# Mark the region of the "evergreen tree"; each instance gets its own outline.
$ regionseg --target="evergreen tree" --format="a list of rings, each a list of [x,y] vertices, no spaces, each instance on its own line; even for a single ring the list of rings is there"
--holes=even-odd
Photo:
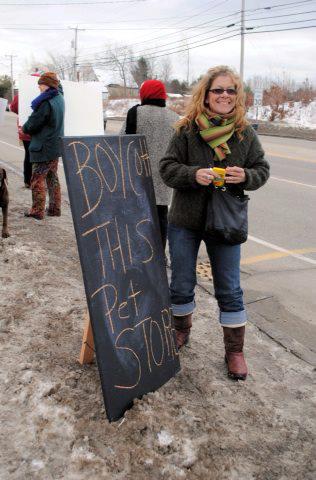
[[[131,68],[131,73],[136,84],[137,84],[139,88],[143,82],[149,78],[149,66],[148,62],[145,57],[140,57],[137,61],[135,65]]]
[[[0,77],[0,97],[4,98],[9,91],[10,93],[11,87],[11,79],[7,75],[3,75],[1,76]]]

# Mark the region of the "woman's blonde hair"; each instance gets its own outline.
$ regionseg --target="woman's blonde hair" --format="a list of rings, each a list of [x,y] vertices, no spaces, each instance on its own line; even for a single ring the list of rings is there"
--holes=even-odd
[[[242,132],[249,123],[245,117],[246,110],[245,107],[245,96],[242,83],[240,77],[234,70],[227,66],[217,66],[208,70],[206,74],[202,78],[193,89],[191,98],[185,110],[185,116],[178,121],[175,126],[178,132],[183,127],[192,127],[199,115],[203,113],[208,113],[208,108],[205,102],[209,90],[214,80],[219,76],[230,76],[232,79],[235,87],[237,91],[235,108],[236,112],[235,126],[235,130],[239,138],[242,139]]]

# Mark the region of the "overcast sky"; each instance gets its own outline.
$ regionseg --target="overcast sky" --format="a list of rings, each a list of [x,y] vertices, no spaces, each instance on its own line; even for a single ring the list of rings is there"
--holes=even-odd
[[[75,32],[68,27],[78,27],[85,30],[78,33],[78,62],[93,60],[93,53],[104,51],[104,45],[117,43],[132,46],[136,55],[149,54],[157,57],[158,62],[167,52],[172,63],[172,76],[184,79],[189,75],[190,80],[196,78],[210,67],[219,64],[228,64],[239,70],[240,58],[240,20],[241,0],[134,0],[93,1],[77,0],[0,0],[0,74],[10,74],[9,59],[6,55],[14,54],[14,76],[18,76],[31,61],[44,62],[48,50],[55,53],[74,54],[70,44]],[[271,31],[267,33],[250,33],[245,36],[245,79],[255,75],[274,77],[286,76],[301,82],[307,77],[316,84],[315,54],[316,50],[316,28],[301,28],[316,25],[316,0],[245,0],[246,28],[256,27],[249,32]],[[294,29],[286,31],[270,32],[283,29]],[[116,80],[107,74],[108,81]],[[23,26],[33,30],[22,30]]]

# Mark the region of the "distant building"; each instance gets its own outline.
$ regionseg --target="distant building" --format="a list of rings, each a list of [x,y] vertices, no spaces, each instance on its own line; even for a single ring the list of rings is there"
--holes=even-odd
[[[128,87],[124,88],[124,87],[118,84],[117,84],[112,83],[107,85],[107,88],[109,93],[109,97],[110,99],[115,98],[127,98],[125,97],[132,98],[138,98],[138,94],[139,90],[138,87]]]

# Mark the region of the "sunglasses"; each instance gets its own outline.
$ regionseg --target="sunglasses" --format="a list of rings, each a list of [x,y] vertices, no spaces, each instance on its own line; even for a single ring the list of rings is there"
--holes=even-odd
[[[222,95],[225,91],[228,95],[233,96],[237,94],[237,91],[235,89],[231,88],[226,89],[220,88],[216,88],[212,89],[209,89],[209,93],[210,92],[216,95]]]

